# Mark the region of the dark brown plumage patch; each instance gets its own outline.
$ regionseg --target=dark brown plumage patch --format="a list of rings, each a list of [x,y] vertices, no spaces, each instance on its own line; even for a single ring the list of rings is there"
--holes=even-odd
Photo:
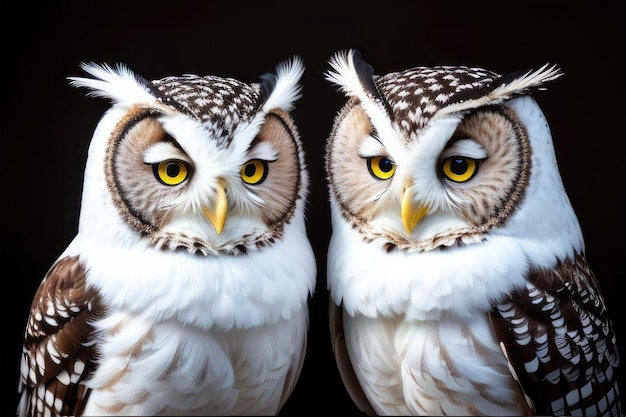
[[[616,339],[599,286],[583,255],[578,255],[575,259],[561,262],[551,270],[535,270],[530,274],[527,288],[519,290],[497,304],[491,314],[494,330],[499,341],[504,345],[509,360],[518,376],[521,387],[532,400],[539,415],[571,415],[621,417],[617,373],[620,360],[616,344]]]
[[[22,355],[20,392],[25,392],[28,398],[27,415],[31,416],[49,414],[56,415],[80,415],[88,397],[89,393],[82,383],[95,369],[94,357],[98,354],[94,343],[95,335],[91,322],[103,313],[103,306],[96,291],[86,286],[85,270],[77,257],[66,257],[57,262],[50,270],[40,285],[32,303],[30,315],[26,329]]]
[[[397,245],[391,242],[386,242],[383,244],[383,248],[385,252],[389,253],[396,249],[397,247]]]

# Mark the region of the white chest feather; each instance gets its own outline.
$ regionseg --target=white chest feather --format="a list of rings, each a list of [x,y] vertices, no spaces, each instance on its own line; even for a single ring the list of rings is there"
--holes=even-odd
[[[445,318],[439,320],[412,322],[394,318],[381,318],[373,320],[361,315],[354,317],[344,314],[344,322],[347,348],[360,383],[377,413],[383,415],[525,415],[524,404],[499,347],[491,335],[487,315],[482,315],[473,320],[463,321]]]
[[[273,414],[277,412],[295,383],[306,346],[307,310],[302,310],[293,314],[291,321],[280,321],[272,326],[226,332],[219,330],[206,331],[171,320],[155,323],[120,312],[98,322],[97,326],[103,330],[98,371],[88,383],[92,390],[85,415],[99,415],[117,413],[128,415],[223,414]]]

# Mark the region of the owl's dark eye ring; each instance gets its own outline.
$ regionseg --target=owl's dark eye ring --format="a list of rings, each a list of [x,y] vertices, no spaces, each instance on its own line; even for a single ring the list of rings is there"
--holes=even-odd
[[[473,178],[478,171],[479,164],[479,160],[467,157],[459,156],[452,156],[443,160],[441,169],[444,177],[454,182],[462,183],[468,181]]]
[[[367,158],[367,166],[369,171],[372,176],[378,179],[385,180],[389,179],[395,174],[396,166],[392,160],[385,156],[376,156]]]
[[[242,165],[240,172],[241,177],[243,181],[247,184],[252,185],[256,185],[260,184],[267,178],[268,172],[268,166],[267,161],[257,159],[253,159]]]
[[[164,185],[173,186],[178,185],[185,181],[188,178],[190,171],[189,167],[187,163],[179,160],[166,160],[158,163],[152,164],[153,172],[156,179]]]

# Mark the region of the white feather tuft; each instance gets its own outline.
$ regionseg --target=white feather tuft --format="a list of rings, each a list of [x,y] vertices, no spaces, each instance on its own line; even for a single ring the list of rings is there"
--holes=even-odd
[[[544,64],[541,68],[533,71],[529,71],[507,83],[504,83],[491,91],[487,94],[479,98],[471,100],[461,101],[446,107],[437,113],[436,117],[441,117],[453,113],[490,104],[495,104],[527,93],[529,89],[533,88],[538,89],[543,89],[541,86],[545,83],[556,79],[563,75],[559,68],[555,65]]]
[[[105,64],[81,63],[81,68],[86,72],[95,78],[73,77],[67,77],[73,87],[83,87],[91,89],[90,96],[107,98],[116,103],[126,104],[140,102],[152,102],[156,99],[141,83],[137,78],[133,71],[123,64],[117,64],[115,68]]]
[[[295,102],[301,97],[301,87],[299,83],[304,71],[304,63],[300,57],[296,56],[290,60],[280,63],[276,68],[276,83],[269,96],[263,106],[265,111],[275,108],[279,108],[288,111],[292,110]]]
[[[360,74],[360,70],[355,63],[354,58],[357,51],[352,49],[338,52],[328,61],[334,71],[326,71],[325,76],[326,80],[337,85],[344,94],[358,99],[361,106],[368,116],[378,132],[377,140],[393,153],[393,149],[397,149],[401,152],[398,148],[402,142],[398,140],[397,132],[393,126],[389,115],[381,100],[373,96],[372,92],[364,85],[365,77],[376,77],[372,74]]]
[[[544,64],[542,67],[534,71],[529,71],[514,80],[495,89],[491,94],[499,96],[506,96],[507,98],[513,94],[535,87],[536,88],[547,82],[552,81],[564,75],[556,65],[549,66],[549,64]]]
[[[334,71],[327,71],[325,74],[325,78],[332,83],[336,84],[342,92],[350,96],[354,96],[360,98],[363,102],[368,96],[367,92],[364,89],[360,79],[359,80],[358,72],[354,63],[354,55],[355,51],[351,49],[347,51],[339,51],[330,59],[329,63]]]

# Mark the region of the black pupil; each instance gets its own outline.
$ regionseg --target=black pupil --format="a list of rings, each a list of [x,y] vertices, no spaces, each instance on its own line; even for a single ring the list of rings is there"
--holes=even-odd
[[[379,169],[383,172],[388,172],[392,170],[393,166],[392,162],[387,158],[381,158],[379,162]]]
[[[168,176],[173,178],[174,177],[178,176],[180,172],[180,168],[178,164],[174,163],[169,163],[166,169],[166,171]]]
[[[455,174],[459,175],[463,174],[467,172],[468,166],[467,161],[464,159],[458,158],[452,160],[450,166],[451,171]]]
[[[251,163],[249,164],[247,164],[244,170],[244,172],[247,177],[253,177],[256,171],[256,167],[255,164]]]

